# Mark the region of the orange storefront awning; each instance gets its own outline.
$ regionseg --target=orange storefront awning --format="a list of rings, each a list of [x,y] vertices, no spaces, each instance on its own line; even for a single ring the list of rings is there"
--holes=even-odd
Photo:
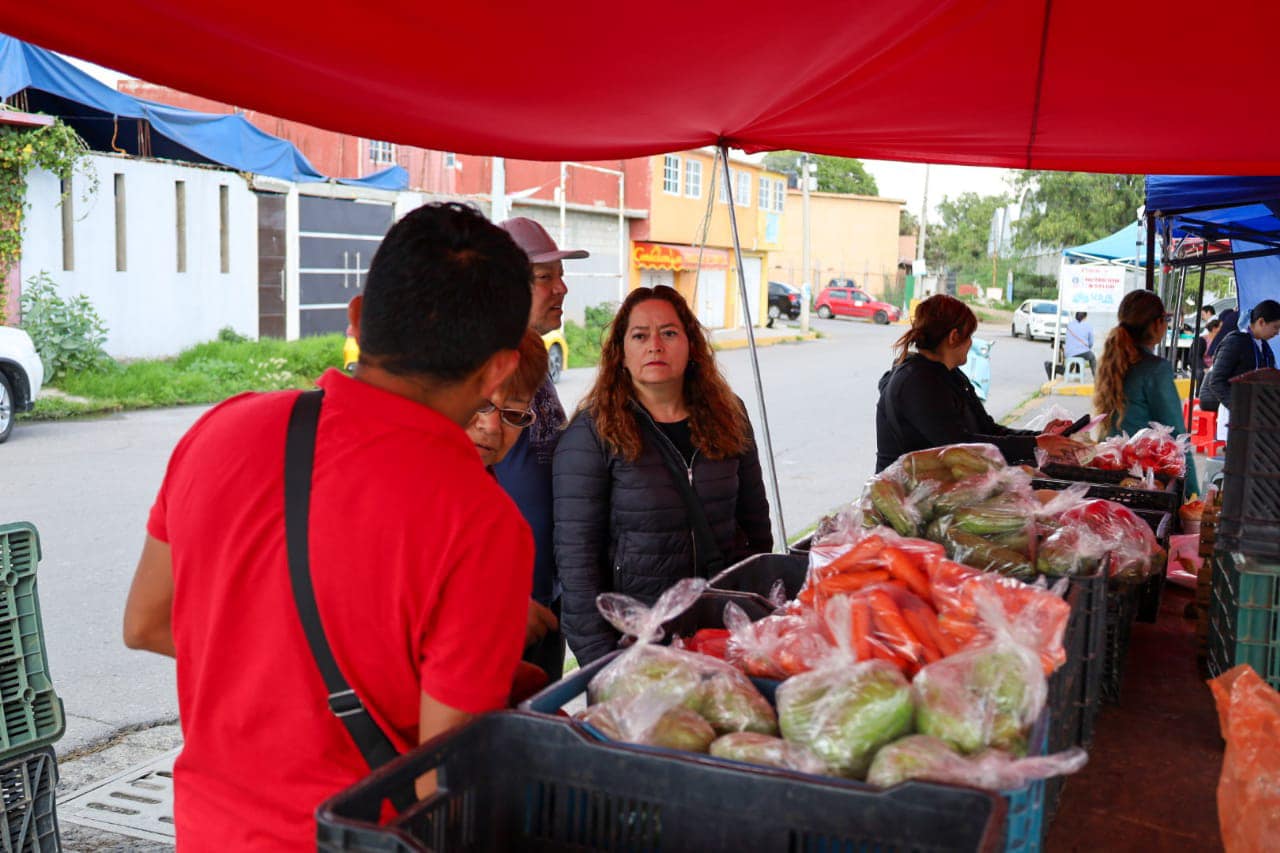
[[[698,269],[700,251],[701,253],[701,268],[706,269],[728,269],[730,256],[727,250],[715,248],[700,248],[686,245],[637,242],[633,244],[632,255],[633,261],[638,268],[680,271],[692,271]]]

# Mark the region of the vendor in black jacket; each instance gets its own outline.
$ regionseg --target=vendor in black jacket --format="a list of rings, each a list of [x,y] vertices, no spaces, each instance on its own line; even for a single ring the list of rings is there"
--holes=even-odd
[[[1061,436],[1007,428],[996,423],[984,408],[969,381],[958,368],[965,363],[978,322],[973,312],[961,300],[940,293],[925,300],[917,306],[910,329],[896,342],[897,359],[895,365],[879,382],[880,397],[876,411],[877,445],[877,473],[905,453],[950,444],[976,442],[990,443],[998,447],[1010,464],[1034,464],[1037,445],[1054,453],[1080,448],[1079,443]]]
[[[1219,405],[1230,409],[1230,381],[1237,376],[1256,369],[1276,366],[1275,354],[1268,342],[1280,332],[1280,304],[1273,300],[1263,300],[1251,309],[1248,329],[1220,331],[1219,335],[1225,335],[1214,356],[1213,365],[1201,388],[1200,406],[1203,411],[1216,411]]]
[[[558,444],[553,464],[555,554],[563,588],[561,628],[579,663],[584,665],[617,647],[620,633],[599,614],[595,599],[603,592],[625,593],[650,604],[678,579],[709,574],[714,550],[726,565],[773,548],[770,518],[759,458],[745,409],[720,373],[704,331],[678,292],[668,287],[635,289],[620,308],[604,342],[597,379]],[[706,537],[696,537],[689,501],[695,499],[706,521]]]

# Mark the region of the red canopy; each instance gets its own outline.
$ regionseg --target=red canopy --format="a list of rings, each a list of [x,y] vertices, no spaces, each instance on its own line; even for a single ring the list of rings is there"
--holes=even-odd
[[[0,31],[161,84],[336,130],[435,149],[533,159],[615,159],[726,142],[750,150],[785,148],[862,157],[1010,167],[1125,172],[1280,174],[1280,113],[1270,107],[1276,91],[1274,34],[1280,30],[1280,3],[1250,0],[1224,10],[1189,0],[1042,0],[820,0],[793,6],[756,0],[733,3],[680,0],[604,3],[594,0],[526,3],[385,1],[375,3],[220,0],[48,0],[2,4]],[[1171,111],[1164,93],[1176,93],[1179,110]]]

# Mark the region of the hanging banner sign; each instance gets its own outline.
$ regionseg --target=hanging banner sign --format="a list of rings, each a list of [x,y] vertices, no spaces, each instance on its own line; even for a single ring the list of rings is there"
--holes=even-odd
[[[698,269],[699,251],[698,247],[659,243],[633,242],[632,258],[637,268],[680,271]],[[701,252],[701,268],[706,269],[729,269],[729,253],[723,249],[705,248]]]
[[[1116,313],[1125,294],[1126,270],[1123,266],[1108,264],[1071,264],[1063,262],[1060,269],[1059,288],[1062,309],[1069,312]]]

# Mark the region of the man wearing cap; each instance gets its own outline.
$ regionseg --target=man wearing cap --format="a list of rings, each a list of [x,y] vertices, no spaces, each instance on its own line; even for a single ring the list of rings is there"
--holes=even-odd
[[[536,551],[532,600],[529,612],[529,635],[542,637],[526,649],[525,660],[544,669],[552,680],[558,680],[562,672],[565,646],[558,624],[561,591],[554,558],[553,525],[552,467],[554,450],[567,419],[554,385],[548,376],[531,401],[537,420],[523,432],[504,460],[493,468],[499,482],[516,503],[534,533]],[[588,258],[585,250],[561,250],[540,223],[523,216],[506,220],[500,225],[528,255],[532,269],[532,301],[529,326],[542,336],[561,327],[564,299],[567,293],[562,260]]]

